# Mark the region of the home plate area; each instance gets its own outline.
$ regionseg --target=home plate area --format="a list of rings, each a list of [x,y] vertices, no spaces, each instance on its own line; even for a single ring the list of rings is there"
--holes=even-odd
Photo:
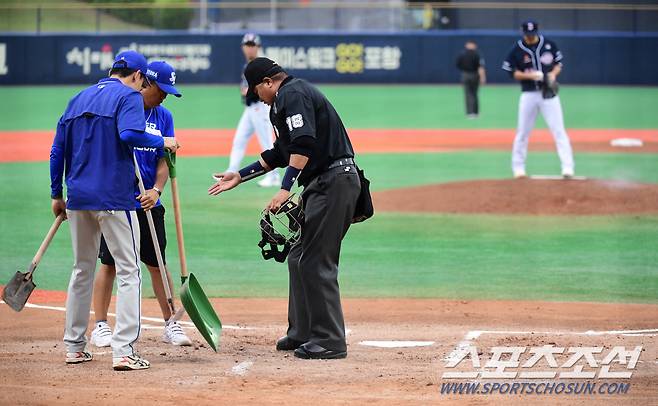
[[[286,333],[286,299],[211,299],[225,325],[217,354],[212,351],[191,325],[183,324],[195,344],[191,347],[175,347],[161,342],[161,324],[156,317],[150,317],[137,345],[138,352],[152,363],[151,370],[128,373],[114,372],[111,367],[111,350],[92,348],[95,360],[81,365],[65,366],[62,333],[64,321],[63,303],[41,302],[16,314],[4,304],[0,304],[0,344],[2,348],[0,404],[12,403],[18,397],[27,403],[69,404],[76,403],[156,402],[170,404],[188,401],[203,404],[215,403],[229,397],[238,403],[289,403],[315,400],[324,403],[358,403],[372,400],[387,403],[422,403],[442,401],[464,401],[463,395],[440,393],[444,384],[463,382],[488,382],[479,374],[496,369],[487,368],[494,347],[526,347],[519,360],[527,362],[534,347],[565,347],[564,354],[555,356],[558,374],[583,365],[583,371],[601,371],[602,361],[617,346],[630,351],[641,345],[641,352],[630,379],[616,379],[632,385],[622,400],[628,402],[658,399],[654,389],[658,383],[656,314],[658,306],[613,304],[504,301],[459,301],[424,299],[344,299],[344,307],[348,329],[348,358],[344,360],[301,361],[288,352],[277,352],[274,347],[275,340]],[[589,366],[584,357],[571,368],[562,368],[570,355],[566,350],[581,347],[603,347],[594,356],[596,367]],[[619,394],[605,394],[594,397],[551,396],[551,404],[587,404],[606,399],[621,399]],[[448,367],[450,360],[469,347],[476,349],[481,368],[474,368],[471,355],[467,355],[454,367]],[[143,301],[143,315],[158,315],[158,304],[151,298]],[[478,378],[460,379],[443,378],[446,372],[477,372]],[[524,397],[494,394],[492,400],[503,396],[506,402],[524,404]],[[548,363],[543,359],[527,371],[546,372]],[[624,372],[626,367],[613,361],[610,372]],[[609,320],[624,320],[612,326]],[[509,354],[503,354],[501,360],[509,360]]]

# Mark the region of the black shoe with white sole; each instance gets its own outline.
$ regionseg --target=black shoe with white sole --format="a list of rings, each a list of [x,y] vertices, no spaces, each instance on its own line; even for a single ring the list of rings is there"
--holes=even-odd
[[[317,344],[309,342],[304,344],[297,349],[296,349],[294,353],[295,357],[305,359],[342,359],[347,357],[347,351],[339,351],[327,349]]]

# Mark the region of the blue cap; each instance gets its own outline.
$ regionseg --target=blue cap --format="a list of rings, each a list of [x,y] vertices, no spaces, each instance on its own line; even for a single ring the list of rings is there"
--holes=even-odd
[[[529,20],[522,23],[521,27],[524,34],[537,34],[538,30],[538,23],[533,20]]]
[[[141,54],[133,50],[129,50],[120,53],[116,55],[112,68],[125,68],[129,69],[138,70],[145,74],[147,67],[147,61],[145,57]]]
[[[155,61],[150,63],[149,62],[146,72],[146,77],[152,82],[157,83],[158,87],[165,92],[180,98],[182,96],[179,91],[175,88],[176,76],[174,68],[164,61]]]

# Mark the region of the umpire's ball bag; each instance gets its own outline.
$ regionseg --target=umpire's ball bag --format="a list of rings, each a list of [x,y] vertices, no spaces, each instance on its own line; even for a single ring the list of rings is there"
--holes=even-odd
[[[361,185],[361,189],[356,205],[354,214],[352,219],[352,223],[362,222],[373,216],[374,212],[374,208],[369,188],[370,182],[364,175],[364,171],[357,166],[357,171]]]

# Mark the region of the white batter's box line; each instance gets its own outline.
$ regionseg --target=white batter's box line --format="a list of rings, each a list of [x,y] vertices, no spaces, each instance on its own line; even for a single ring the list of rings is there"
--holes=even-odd
[[[528,335],[532,334],[545,335],[562,335],[566,336],[570,335],[585,336],[621,335],[631,337],[652,337],[658,335],[658,328],[654,329],[626,330],[614,330],[602,331],[588,330],[583,332],[563,331],[523,331],[501,330],[472,330],[467,332],[462,340],[457,345],[453,351],[443,360],[447,362],[456,361],[462,359],[464,353],[467,353],[470,346],[472,346],[474,341],[484,334],[501,335]]]
[[[435,341],[416,341],[384,340],[367,340],[365,341],[361,341],[357,344],[364,346],[374,347],[381,348],[400,348],[421,347],[425,347],[434,345]]]
[[[658,333],[658,328],[654,329],[628,330],[614,330],[602,331],[588,330],[583,332],[565,331],[517,331],[495,330],[478,330],[479,335],[484,334],[493,334],[510,335],[515,334],[524,335],[531,334],[554,335],[575,335],[590,336],[613,335],[625,335],[642,336],[646,334],[654,334]]]
[[[66,312],[66,307],[53,306],[41,305],[33,304],[28,302],[25,306],[27,308],[31,308],[45,310],[52,310],[57,311]],[[256,330],[260,328],[255,327],[251,327],[228,325],[222,325],[222,329],[237,330]],[[164,321],[160,318],[151,317],[145,316],[141,316],[141,320],[162,323],[164,326]],[[179,321],[180,324],[187,326],[194,326],[194,323],[187,321]],[[108,316],[116,317],[116,314],[112,313],[108,313]],[[5,304],[5,302],[0,299],[0,304]],[[89,313],[94,314],[94,312],[92,311]],[[153,328],[150,325],[149,328]]]

